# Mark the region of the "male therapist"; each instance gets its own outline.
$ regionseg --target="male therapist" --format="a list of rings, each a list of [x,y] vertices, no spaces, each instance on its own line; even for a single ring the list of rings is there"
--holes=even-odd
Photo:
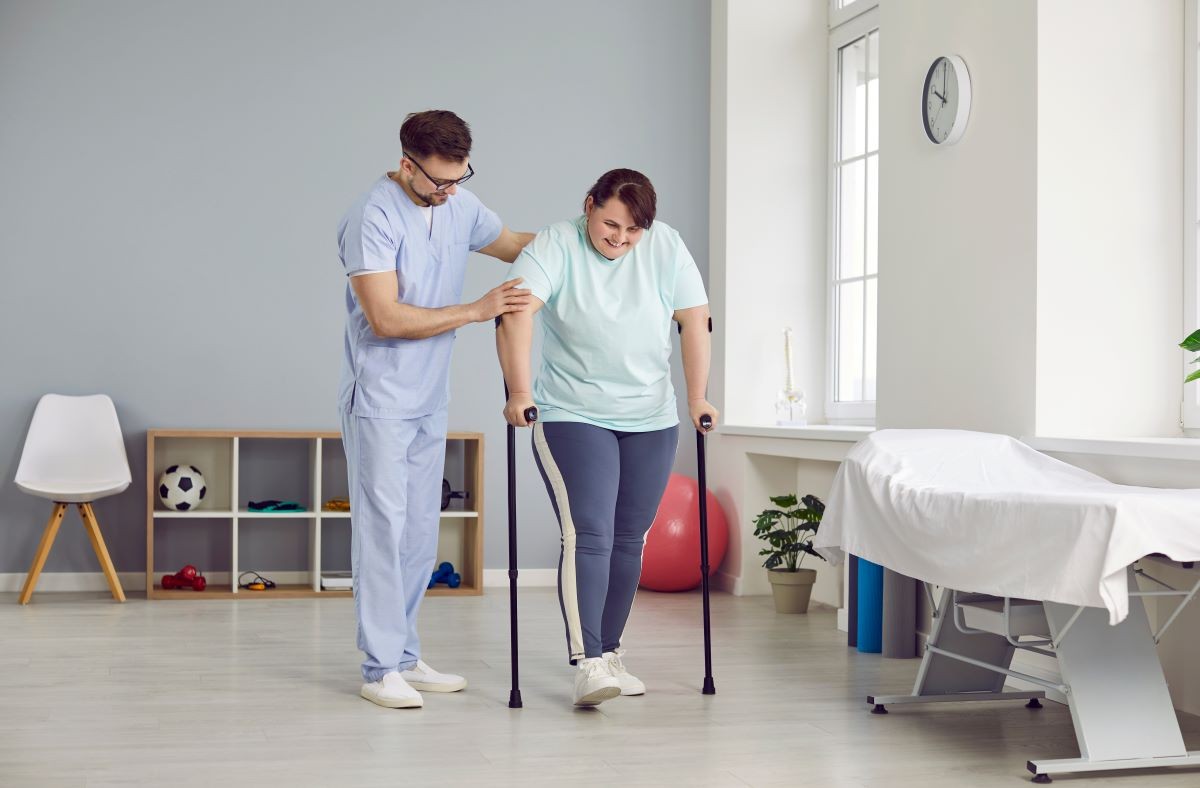
[[[461,184],[475,174],[469,163],[471,136],[468,125],[452,111],[433,110],[408,115],[401,128],[402,157],[397,170],[379,178],[342,218],[338,233],[341,260],[347,273],[345,350],[339,400],[350,487],[353,583],[359,648],[364,652],[362,697],[388,708],[419,708],[424,704],[420,692],[455,692],[467,686],[463,677],[434,670],[421,659],[417,615],[436,557],[447,424],[448,374],[455,329],[471,322],[490,322],[498,315],[523,309],[529,302],[529,290],[518,288],[519,280],[506,282],[472,303],[460,304],[469,251],[477,251],[511,263],[534,235],[505,229],[499,217]]]

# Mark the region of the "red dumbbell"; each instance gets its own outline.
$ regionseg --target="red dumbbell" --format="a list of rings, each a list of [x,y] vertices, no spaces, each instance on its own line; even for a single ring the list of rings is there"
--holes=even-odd
[[[181,570],[173,575],[164,575],[161,582],[162,588],[168,590],[191,588],[196,591],[203,591],[206,587],[206,578],[191,564],[184,566]]]

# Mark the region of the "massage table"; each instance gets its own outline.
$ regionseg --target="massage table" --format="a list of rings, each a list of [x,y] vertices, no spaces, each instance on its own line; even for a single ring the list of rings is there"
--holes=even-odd
[[[1010,436],[955,430],[879,430],[855,445],[838,470],[814,547],[834,565],[853,554],[923,582],[933,622],[912,694],[867,697],[874,713],[887,713],[888,705],[935,702],[1022,700],[1037,709],[1046,691],[1004,691],[1007,678],[1058,691],[1067,698],[1081,757],[1027,762],[1035,783],[1049,782],[1058,773],[1200,765],[1200,752],[1186,750],[1155,646],[1200,589],[1200,578],[1184,588],[1171,587],[1137,562],[1151,556],[1190,568],[1200,559],[1200,491],[1122,486],[1040,453]],[[1018,649],[1057,658],[1060,682],[1011,669]],[[1130,597],[1169,597],[1176,603],[1153,630],[1144,603],[1130,605]],[[1150,588],[1139,591],[1139,577]]]

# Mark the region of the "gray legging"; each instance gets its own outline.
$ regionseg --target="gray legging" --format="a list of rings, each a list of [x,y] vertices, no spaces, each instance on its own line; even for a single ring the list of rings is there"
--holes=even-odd
[[[559,567],[559,596],[565,623],[570,661],[601,656],[604,652],[618,649],[639,580],[645,535],[652,524],[668,480],[677,448],[678,426],[647,432],[620,432],[576,422],[537,422],[533,431],[534,453],[560,524],[562,545]]]

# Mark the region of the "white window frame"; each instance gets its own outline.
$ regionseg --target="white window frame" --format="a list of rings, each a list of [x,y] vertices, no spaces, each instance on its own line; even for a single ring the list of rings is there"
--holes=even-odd
[[[825,410],[826,421],[832,424],[858,424],[873,425],[875,421],[875,400],[836,401],[838,365],[839,331],[838,308],[834,284],[837,278],[837,258],[840,235],[839,221],[840,199],[836,173],[840,135],[839,120],[839,49],[879,29],[879,0],[858,0],[838,10],[836,0],[829,0],[829,146],[827,203],[828,209],[827,248],[827,320]],[[864,309],[864,338],[867,315]],[[864,270],[864,283],[870,278]],[[878,267],[873,277],[878,281]]]
[[[828,0],[828,26],[831,31],[843,25],[858,16],[878,8],[880,0],[853,0],[839,9],[839,0]]]
[[[1184,151],[1183,206],[1184,294],[1183,325],[1180,340],[1200,327],[1200,276],[1198,272],[1198,236],[1200,232],[1200,207],[1197,203],[1197,193],[1200,186],[1200,128],[1197,121],[1197,109],[1200,87],[1197,73],[1200,45],[1200,17],[1197,0],[1185,0],[1184,47]],[[1200,437],[1200,380],[1183,386],[1183,398],[1181,410],[1181,423],[1186,433]],[[1182,352],[1184,376],[1197,368],[1190,362],[1195,354]]]

